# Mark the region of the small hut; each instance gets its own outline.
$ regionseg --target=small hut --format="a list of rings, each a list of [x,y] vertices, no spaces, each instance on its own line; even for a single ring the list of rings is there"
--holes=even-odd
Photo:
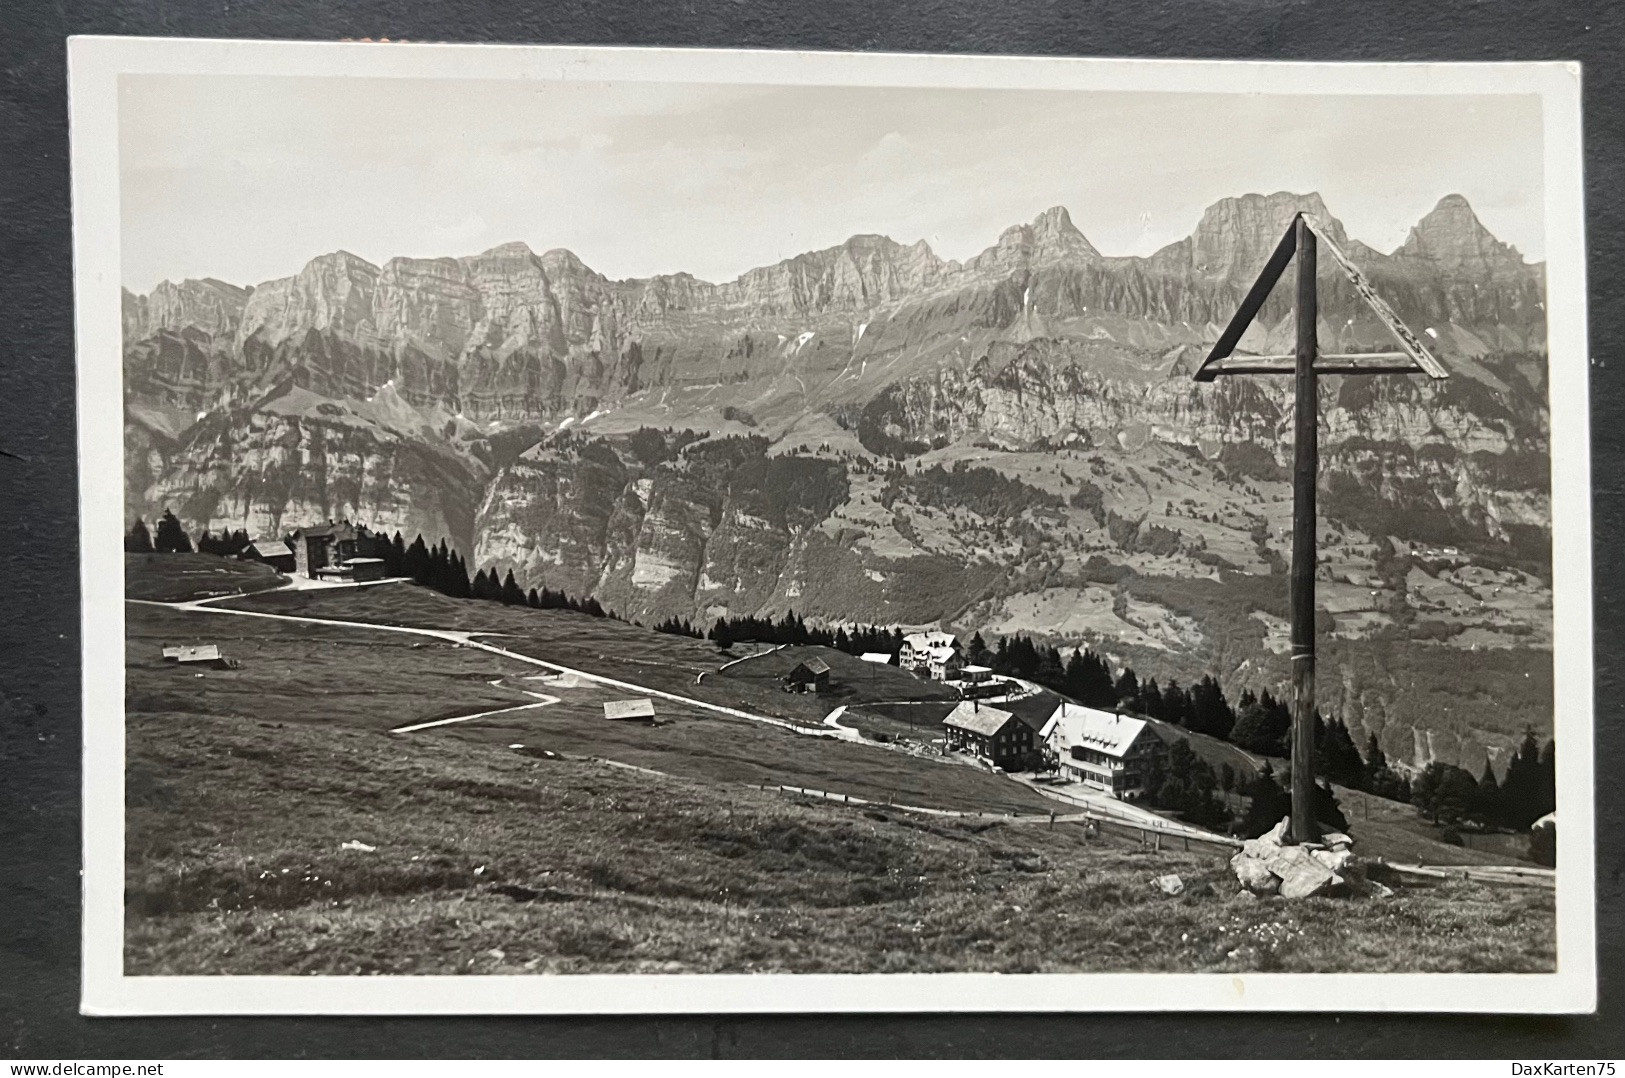
[[[603,709],[605,718],[609,720],[622,721],[638,721],[652,723],[655,719],[655,709],[651,699],[641,698],[637,699],[604,702]]]
[[[784,686],[786,691],[800,693],[820,693],[828,691],[830,684],[831,669],[828,663],[816,656],[800,662],[784,676]]]
[[[277,539],[258,539],[249,544],[239,556],[241,560],[258,561],[281,573],[294,573],[297,561],[294,550],[284,541]]]

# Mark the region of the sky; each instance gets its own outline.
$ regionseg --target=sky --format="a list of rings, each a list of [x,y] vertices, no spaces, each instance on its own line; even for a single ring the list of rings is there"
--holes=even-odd
[[[160,280],[210,276],[245,285],[294,274],[313,256],[343,248],[379,265],[393,256],[467,255],[518,239],[540,252],[562,246],[611,279],[686,271],[713,282],[863,233],[881,233],[906,244],[924,238],[941,257],[963,260],[993,244],[1002,230],[1061,204],[1093,244],[1107,255],[1144,255],[1188,235],[1213,201],[1250,192],[1319,191],[1352,237],[1389,252],[1446,193],[1464,194],[1488,229],[1535,261],[1543,257],[1541,104],[1536,96],[1327,96],[417,79],[124,75],[120,82],[121,260],[125,287],[144,293]]]

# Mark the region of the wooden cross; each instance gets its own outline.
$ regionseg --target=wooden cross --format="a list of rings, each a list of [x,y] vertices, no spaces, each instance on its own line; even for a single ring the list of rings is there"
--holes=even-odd
[[[1295,376],[1293,541],[1290,579],[1291,649],[1293,684],[1291,839],[1295,842],[1313,841],[1319,836],[1313,807],[1314,789],[1316,487],[1318,470],[1318,374],[1423,374],[1440,381],[1449,373],[1401,321],[1311,215],[1297,214],[1216,344],[1193,377],[1201,383],[1226,375],[1291,374]],[[1317,243],[1321,244],[1402,348],[1397,352],[1319,355],[1317,336]],[[1293,355],[1258,356],[1232,354],[1294,255],[1297,261],[1296,348]]]

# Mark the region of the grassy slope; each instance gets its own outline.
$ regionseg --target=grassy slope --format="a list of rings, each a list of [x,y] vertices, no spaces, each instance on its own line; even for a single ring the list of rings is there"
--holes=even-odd
[[[125,554],[126,596],[133,599],[173,602],[255,592],[276,587],[286,579],[264,563],[243,561],[204,554]]]
[[[533,672],[522,665],[482,652],[402,635],[246,619],[131,605],[126,608],[127,707],[133,713],[201,714],[384,730],[401,725],[516,705],[530,700],[517,690],[487,684],[502,675]],[[161,645],[214,643],[242,665],[239,669],[195,671],[161,660]]]
[[[1403,888],[1392,898],[1239,901],[1221,856],[1128,848],[1064,824],[1051,828],[931,820],[629,773],[594,763],[540,760],[484,743],[388,737],[370,730],[192,714],[130,718],[128,973],[894,972],[964,971],[1550,970],[1554,953],[1551,892],[1488,889],[1457,882]],[[1165,872],[1179,872],[1188,887],[1180,898],[1162,895],[1148,881]],[[339,849],[351,839],[377,846],[375,853]]]
[[[785,693],[775,684],[738,681],[720,683],[710,676],[731,656],[720,654],[714,645],[688,637],[658,633],[609,618],[595,618],[564,611],[507,607],[493,602],[453,599],[414,584],[395,584],[359,589],[271,593],[229,601],[226,605],[277,613],[394,625],[492,632],[490,642],[552,662],[662,690],[809,725],[819,725],[829,708],[820,706],[817,698]]]
[[[423,721],[533,703],[520,689],[558,696],[562,703],[404,735],[420,741],[474,740],[591,755],[706,781],[801,786],[882,801],[966,811],[1047,813],[1057,806],[1027,788],[977,769],[824,738],[814,738],[664,700],[655,701],[660,726],[605,721],[601,704],[633,694],[587,682],[567,687],[532,679],[543,670],[487,652],[362,628],[312,626],[133,606],[128,608],[130,711],[181,717],[196,713],[275,721],[335,724],[376,731]],[[512,611],[490,604],[512,630],[527,621],[546,628],[545,640],[505,636],[501,644],[560,661],[551,637],[578,639],[605,620],[552,612]],[[159,659],[159,644],[217,641],[243,668],[194,676]],[[647,662],[620,663],[604,652],[593,665],[608,675],[643,683]],[[323,616],[342,616],[343,599],[365,600],[386,587],[329,592]],[[625,626],[630,642],[658,648],[671,638]],[[750,708],[751,702],[713,692],[727,705]],[[680,694],[697,688],[691,680],[670,684]],[[257,600],[298,597],[287,593]]]
[[[801,661],[822,658],[831,668],[830,691],[804,697],[823,714],[837,706],[880,701],[958,701],[958,692],[941,683],[924,680],[895,666],[867,662],[837,649],[818,646],[781,648],[729,665],[722,676],[778,690],[782,678]]]

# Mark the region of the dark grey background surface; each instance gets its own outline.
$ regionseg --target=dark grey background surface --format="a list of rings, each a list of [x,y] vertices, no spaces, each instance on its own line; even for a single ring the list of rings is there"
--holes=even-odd
[[[1625,4],[1555,0],[1456,0],[1311,3],[1306,0],[1190,0],[1184,3],[910,0],[884,8],[859,0],[742,0],[709,4],[656,0],[446,3],[441,0],[341,3],[306,0],[152,0],[142,3],[10,0],[0,8],[0,1058],[614,1056],[1461,1056],[1532,1060],[1625,1056],[1621,976],[1621,687],[1620,597],[1625,578],[1620,535],[1625,522],[1625,355],[1621,355],[1622,209],[1625,197]],[[466,41],[1319,60],[1578,60],[1584,62],[1596,596],[1599,1015],[1578,1018],[1155,1015],[530,1019],[85,1019],[78,1016],[79,707],[77,535],[72,300],[64,38],[91,33],[300,39],[377,38]]]

